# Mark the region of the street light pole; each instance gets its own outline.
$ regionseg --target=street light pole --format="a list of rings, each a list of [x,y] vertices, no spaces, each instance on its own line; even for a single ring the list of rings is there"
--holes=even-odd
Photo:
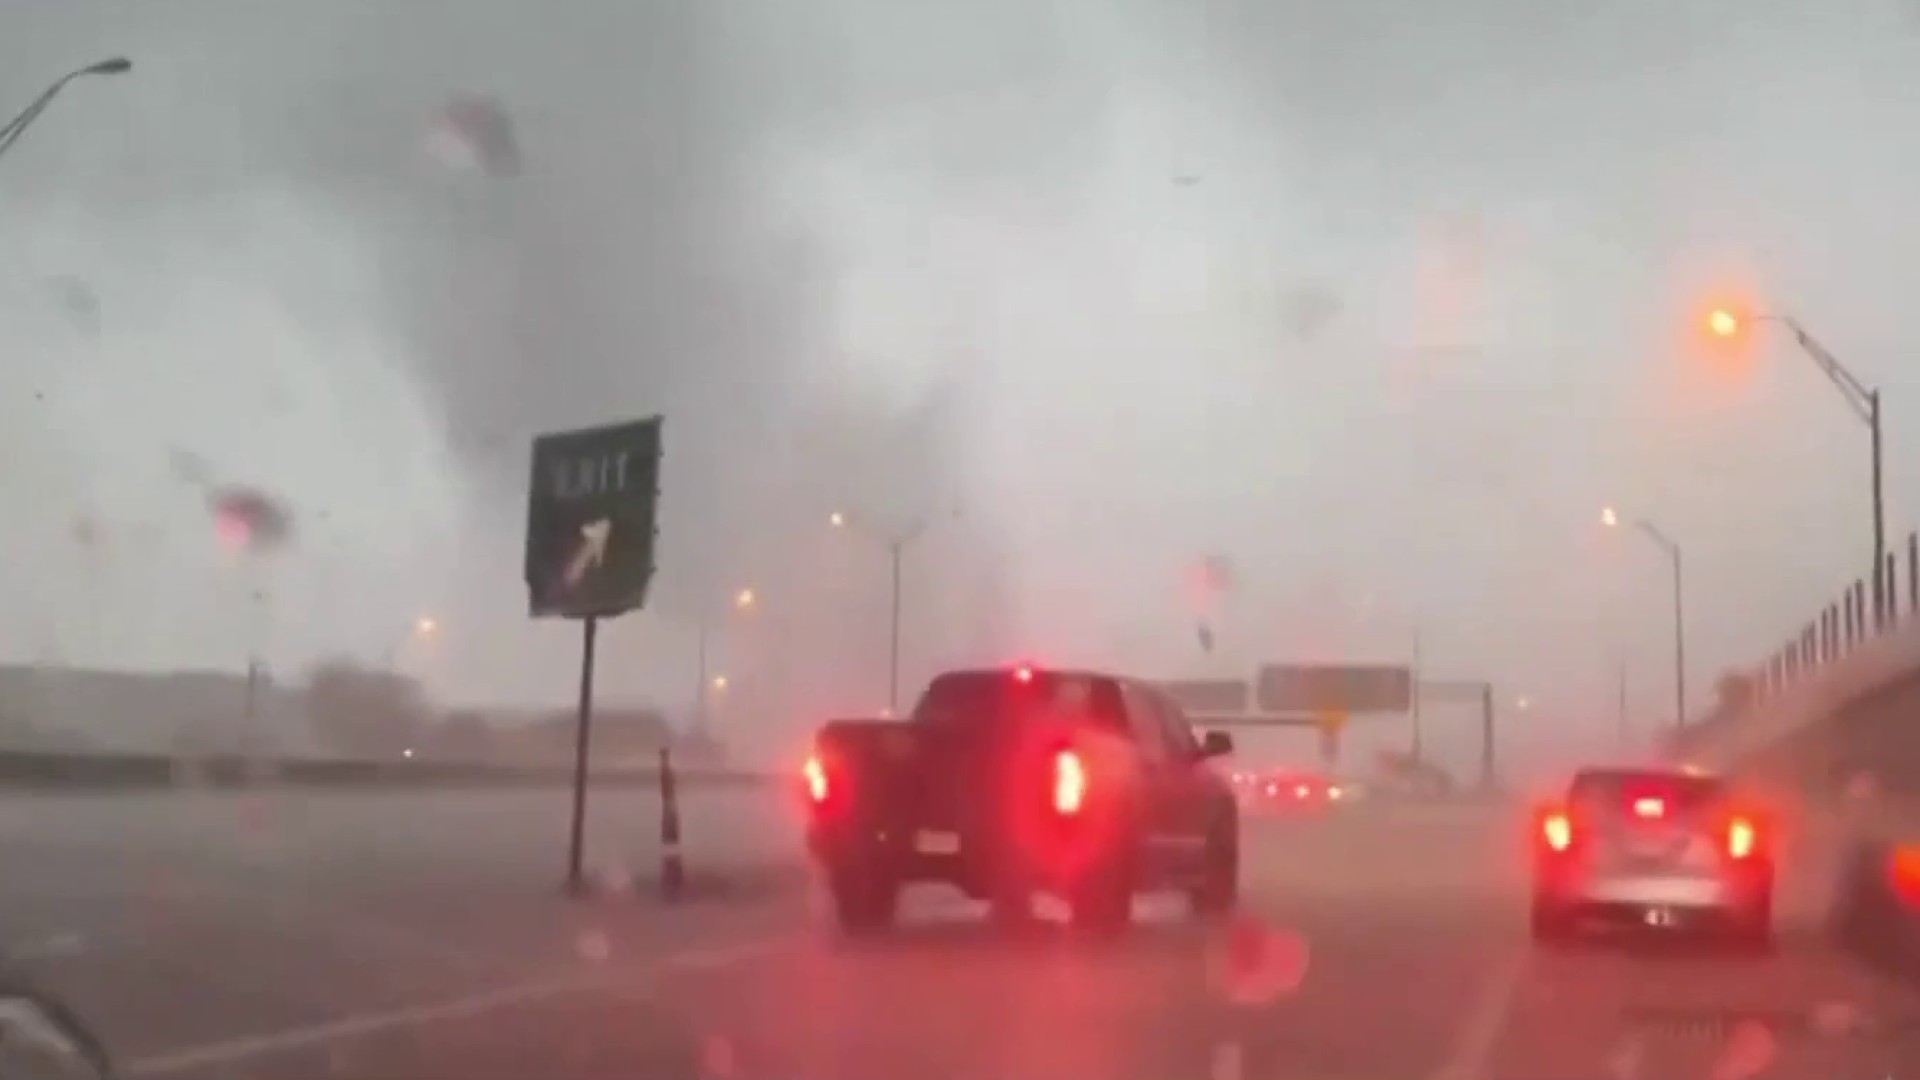
[[[1674,645],[1676,728],[1684,726],[1687,713],[1683,557],[1679,544],[1648,520],[1642,518],[1635,521],[1636,527],[1668,555],[1672,570],[1672,597]],[[1602,523],[1609,527],[1617,527],[1621,521],[1613,507],[1605,507],[1601,516]]]
[[[901,617],[902,561],[906,538],[894,538],[889,541],[891,580],[888,708],[891,715],[898,715],[900,646],[901,642]]]
[[[1871,462],[1870,468],[1873,568],[1873,610],[1876,629],[1882,628],[1894,609],[1886,572],[1886,550],[1883,484],[1882,414],[1879,390],[1866,385],[1817,340],[1795,319],[1788,315],[1763,314],[1752,318],[1753,323],[1772,322],[1787,327],[1804,353],[1811,358],[1869,429]],[[1719,337],[1733,337],[1741,333],[1741,318],[1729,312],[1716,310],[1709,316],[1708,329]]]
[[[124,57],[114,57],[72,71],[55,81],[0,130],[0,154],[11,148],[61,91],[70,83],[79,78],[97,75],[116,75],[131,71],[132,62]]]
[[[1867,419],[1870,429],[1871,451],[1871,472],[1875,605],[1876,617],[1882,628],[1892,621],[1897,607],[1886,573],[1886,544],[1883,491],[1883,460],[1880,392],[1877,388],[1867,393]]]
[[[1643,519],[1637,522],[1638,527],[1668,554],[1672,569],[1672,595],[1674,627],[1674,652],[1676,705],[1675,728],[1684,727],[1686,715],[1686,676],[1683,560],[1680,546],[1650,522]]]
[[[694,723],[695,731],[703,733],[707,730],[708,660],[708,627],[704,621],[698,626],[697,639],[697,680],[696,685]]]
[[[899,707],[902,622],[902,566],[905,549],[925,532],[927,522],[921,521],[902,533],[890,534],[868,533],[885,544],[889,559],[890,597],[888,682],[888,711],[897,716]],[[835,528],[865,531],[844,512],[835,511],[829,515],[829,523]]]

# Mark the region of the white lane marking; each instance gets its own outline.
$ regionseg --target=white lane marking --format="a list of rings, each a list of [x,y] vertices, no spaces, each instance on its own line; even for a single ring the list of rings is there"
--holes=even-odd
[[[121,1071],[126,1076],[157,1076],[232,1065],[246,1060],[324,1045],[341,1040],[427,1024],[469,1018],[509,1008],[573,994],[621,986],[638,989],[652,984],[654,978],[637,977],[633,971],[597,970],[590,973],[529,982],[430,1003],[358,1015],[263,1034],[227,1039],[151,1054],[125,1064]],[[647,974],[656,977],[675,971],[710,970],[762,956],[780,949],[782,941],[765,941],[695,951],[665,957]]]
[[[1608,1074],[1616,1080],[1638,1080],[1645,1058],[1645,1047],[1643,1039],[1638,1034],[1630,1034],[1622,1039],[1615,1047],[1608,1060]]]
[[[1520,953],[1501,965],[1485,985],[1453,1042],[1443,1064],[1432,1076],[1431,1080],[1473,1080],[1483,1077],[1527,969],[1527,954]]]
[[[1210,1073],[1210,1080],[1244,1080],[1244,1049],[1238,1041],[1227,1040],[1216,1044],[1213,1052]]]

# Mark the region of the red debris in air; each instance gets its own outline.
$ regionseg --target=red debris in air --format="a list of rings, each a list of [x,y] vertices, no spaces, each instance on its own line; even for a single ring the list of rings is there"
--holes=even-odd
[[[521,158],[512,120],[503,107],[493,98],[476,93],[464,92],[452,96],[436,117],[429,132],[427,148],[433,156],[452,168],[482,172],[491,176],[510,176],[520,172]]]
[[[217,538],[228,551],[262,553],[283,546],[292,534],[292,513],[269,495],[251,488],[221,488],[212,492],[209,497]]]

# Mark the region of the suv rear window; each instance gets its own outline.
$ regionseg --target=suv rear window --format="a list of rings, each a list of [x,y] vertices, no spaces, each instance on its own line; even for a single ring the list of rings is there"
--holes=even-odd
[[[1091,719],[1101,728],[1125,732],[1126,722],[1119,686],[1113,679],[1083,674],[1030,669],[949,673],[935,678],[913,712],[915,722],[943,726],[977,724],[1053,717]]]
[[[1635,799],[1659,798],[1672,805],[1676,812],[1689,812],[1709,805],[1727,796],[1729,789],[1724,779],[1653,770],[1594,770],[1578,773],[1572,783],[1568,800],[1579,805],[1598,808],[1618,808],[1624,813]]]

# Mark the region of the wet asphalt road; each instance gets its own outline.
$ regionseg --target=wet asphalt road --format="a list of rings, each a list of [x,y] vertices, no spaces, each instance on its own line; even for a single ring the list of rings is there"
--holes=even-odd
[[[1222,934],[1191,923],[1175,900],[1144,899],[1137,932],[1117,944],[1085,941],[1048,922],[1017,936],[987,927],[970,905],[934,889],[911,897],[902,929],[885,940],[849,944],[835,935],[799,861],[796,822],[781,796],[752,791],[692,794],[686,812],[696,896],[672,908],[653,897],[657,820],[640,794],[599,799],[589,845],[598,895],[569,901],[558,890],[566,819],[563,793],[240,794],[0,798],[0,941],[91,1019],[132,1076],[223,1078],[735,1077],[840,1080],[1172,1080],[1177,1077],[1420,1080],[1761,1076],[1877,1079],[1920,1072],[1920,999],[1833,951],[1821,932],[1828,859],[1807,840],[1790,851],[1778,949],[1763,957],[1657,940],[1603,941],[1550,953],[1524,939],[1524,860],[1515,814],[1495,808],[1375,808],[1312,821],[1249,821],[1245,857],[1246,912],[1293,944],[1291,966],[1258,1002],[1228,1001],[1219,977]]]

